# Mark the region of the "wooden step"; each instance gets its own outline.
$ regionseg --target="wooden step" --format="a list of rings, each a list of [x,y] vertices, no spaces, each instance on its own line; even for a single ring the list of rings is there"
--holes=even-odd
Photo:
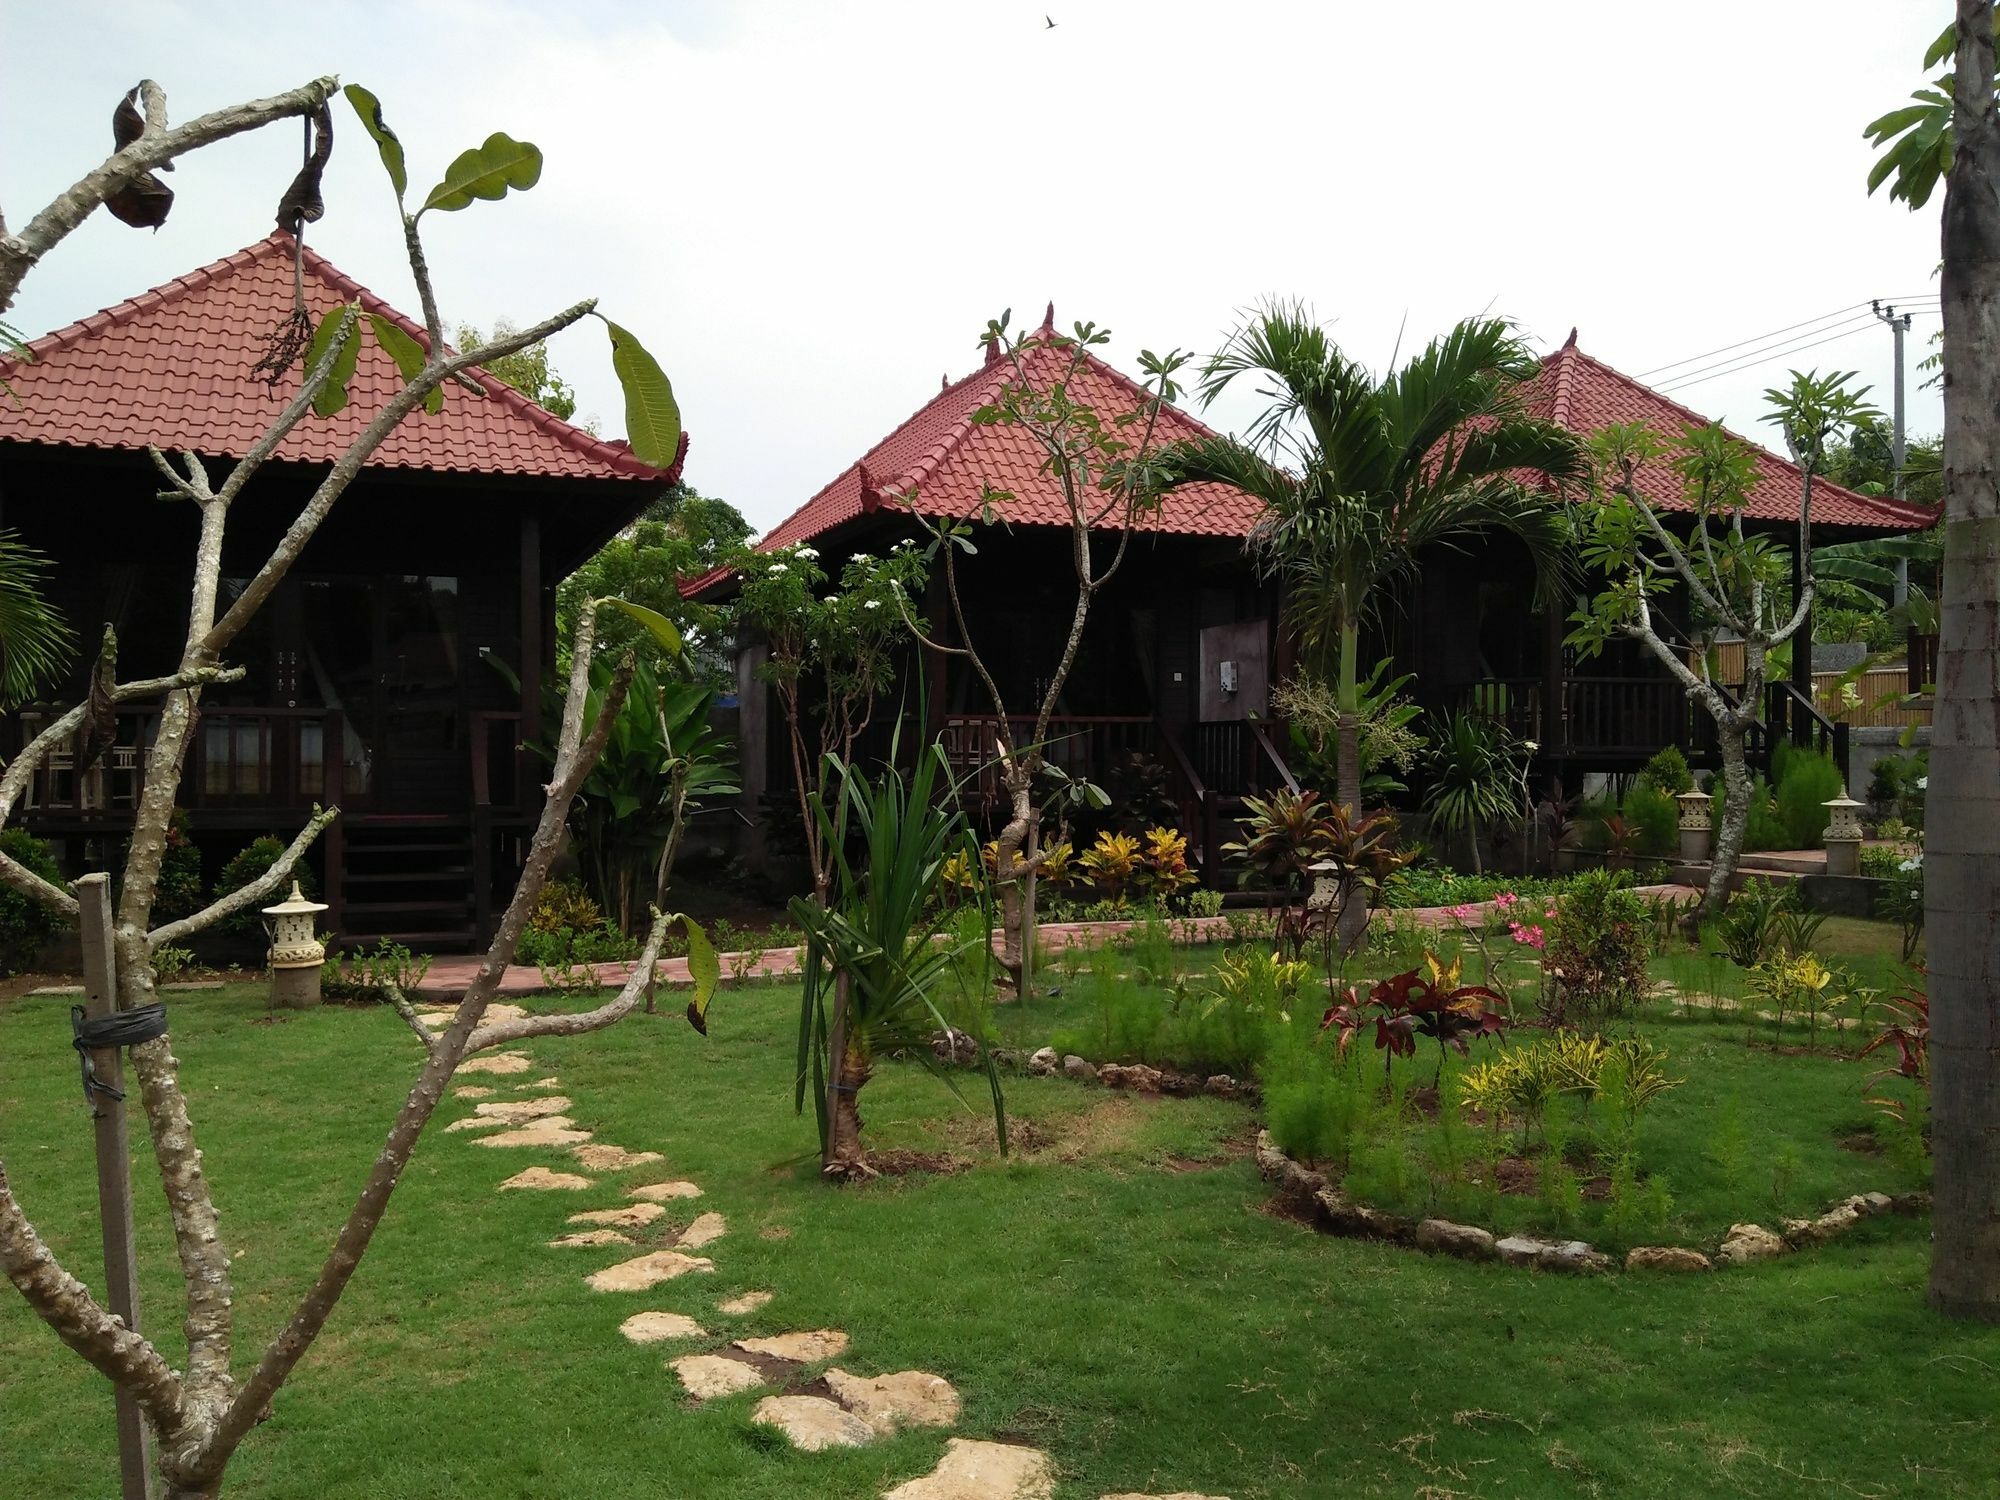
[[[435,900],[348,902],[343,906],[343,917],[390,913],[443,912],[470,913],[472,902],[468,896],[463,898]]]
[[[435,867],[410,871],[347,873],[343,876],[343,884],[347,886],[363,884],[464,883],[469,877],[469,867],[464,865],[443,867]]]

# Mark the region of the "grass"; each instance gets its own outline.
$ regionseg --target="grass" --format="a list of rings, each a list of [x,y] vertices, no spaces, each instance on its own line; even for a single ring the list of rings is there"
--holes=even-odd
[[[961,1435],[1025,1437],[1053,1453],[1064,1500],[1123,1490],[1196,1490],[1235,1496],[1786,1496],[1802,1493],[1989,1495],[2000,1409],[2000,1333],[1939,1323],[1923,1309],[1927,1225],[1873,1220],[1834,1248],[1715,1278],[1562,1279],[1319,1237],[1273,1215],[1241,1146],[1256,1122],[1242,1104],[1129,1098],[1054,1080],[1013,1080],[1009,1104],[1025,1149],[997,1161],[987,1125],[914,1066],[886,1064],[862,1101],[873,1145],[953,1152],[971,1169],[836,1192],[811,1179],[812,1128],[788,1110],[797,990],[762,986],[720,996],[705,1040],[667,1013],[531,1050],[602,1139],[669,1156],[582,1194],[494,1193],[499,1179],[552,1153],[489,1151],[439,1131],[421,1147],[366,1263],[324,1337],[234,1465],[228,1494],[283,1500],[384,1493],[439,1497],[870,1496],[933,1465],[943,1438],[919,1433],[859,1451],[798,1456],[748,1424],[752,1396],[686,1408],[660,1351],[627,1345],[615,1326],[642,1306],[689,1311],[720,1336],[826,1326],[850,1330],[849,1370],[934,1369],[966,1396]],[[240,1360],[277,1326],[321,1255],[414,1069],[413,1041],[385,1010],[330,1007],[265,1024],[262,994],[248,987],[181,997],[174,1035],[236,1261]],[[16,1191],[61,1256],[88,1281],[98,1274],[90,1137],[61,1001],[0,1006],[0,1137]],[[100,1496],[113,1484],[108,1391],[9,1294],[0,1306],[0,1491],[51,1500]],[[622,1186],[667,1171],[697,1180],[731,1226],[710,1253],[718,1270],[636,1298],[590,1294],[580,1278],[619,1253],[545,1249],[569,1212],[619,1202]],[[172,1250],[144,1144],[135,1141],[148,1325],[173,1349]],[[758,1286],[778,1299],[751,1320],[718,1318],[713,1301]],[[1713,1022],[1660,1023],[1683,1048],[1725,1044]]]

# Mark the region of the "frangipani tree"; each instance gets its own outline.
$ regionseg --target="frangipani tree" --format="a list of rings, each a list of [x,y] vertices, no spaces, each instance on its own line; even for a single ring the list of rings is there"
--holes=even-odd
[[[1712,916],[1726,904],[1748,824],[1751,791],[1747,742],[1760,722],[1773,650],[1791,639],[1808,621],[1816,587],[1809,569],[1795,598],[1787,584],[1790,550],[1768,535],[1746,531],[1744,517],[1757,476],[1755,453],[1719,426],[1695,423],[1671,442],[1641,423],[1607,426],[1590,441],[1598,498],[1581,515],[1582,556],[1608,583],[1574,615],[1570,642],[1588,656],[1620,636],[1638,641],[1665,667],[1717,726],[1724,801],[1700,915]],[[1800,554],[1810,557],[1812,491],[1830,442],[1869,414],[1864,392],[1849,389],[1852,373],[1794,373],[1788,386],[1767,391],[1770,421],[1780,426],[1802,476],[1797,537]],[[1643,466],[1667,462],[1679,480],[1691,520],[1684,536],[1669,528],[1635,482]],[[1735,694],[1712,679],[1709,648],[1724,632],[1744,645],[1744,680]],[[1676,588],[1686,596],[1686,627],[1679,627],[1654,606]]]
[[[166,1500],[206,1500],[220,1492],[227,1467],[320,1334],[368,1249],[416,1145],[461,1061],[477,1052],[539,1036],[578,1034],[612,1024],[635,1007],[674,918],[656,909],[634,978],[618,996],[588,1012],[487,1022],[485,1014],[555,857],[571,801],[598,757],[631,680],[630,658],[617,669],[594,718],[584,713],[596,609],[582,617],[547,797],[517,888],[479,970],[442,1034],[431,1036],[402,996],[392,997],[424,1049],[408,1093],[324,1262],[276,1334],[246,1367],[237,1358],[231,1239],[206,1175],[196,1122],[151,964],[157,950],[262,902],[279,889],[337,809],[318,810],[265,875],[186,918],[155,924],[153,907],[182,767],[204,686],[241,677],[229,652],[374,451],[402,421],[439,408],[445,383],[594,313],[584,300],[504,339],[457,353],[448,348],[420,238],[424,218],[532,187],[542,168],[538,150],[499,133],[456,158],[418,208],[408,207],[404,149],[368,92],[352,85],[346,93],[376,144],[394,189],[409,265],[421,298],[427,336],[421,341],[353,306],[335,310],[314,331],[303,313],[275,342],[269,367],[281,374],[305,350],[301,386],[220,482],[197,454],[150,454],[171,502],[193,505],[201,515],[187,627],[176,670],[161,679],[118,681],[115,638],[105,633],[86,700],[53,719],[0,774],[0,823],[7,819],[41,763],[124,703],[161,703],[110,934],[117,1032],[129,1055],[172,1223],[183,1293],[184,1361],[177,1368],[159,1345],[115,1316],[50,1250],[0,1168],[0,1268],[51,1330],[135,1404],[155,1438]],[[100,205],[130,224],[158,225],[173,198],[153,172],[187,151],[274,120],[305,116],[317,146],[281,202],[280,222],[296,233],[319,216],[318,174],[330,148],[334,79],[322,78],[289,93],[168,129],[165,92],[148,80],[126,97],[115,122],[118,150],[37,214],[18,236],[0,227],[0,310],[40,257]],[[225,609],[218,594],[232,509],[288,433],[304,420],[345,406],[364,325],[394,359],[405,381],[331,467]],[[678,452],[679,418],[660,367],[621,329],[607,323],[626,396],[629,438],[637,456],[664,469]],[[0,878],[75,922],[79,897],[0,854]]]

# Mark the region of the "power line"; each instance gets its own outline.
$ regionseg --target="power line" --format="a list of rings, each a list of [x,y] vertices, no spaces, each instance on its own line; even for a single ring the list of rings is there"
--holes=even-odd
[[[1870,309],[1870,302],[1861,302],[1856,304],[1819,315],[1785,327],[1761,334],[1640,372],[1636,378],[1643,380],[1691,364],[1707,360],[1750,345],[1762,343],[1829,320],[1839,319]]]
[[[1871,300],[1828,312],[1782,328],[1748,338],[1640,372],[1636,378],[1645,380],[1674,371],[1682,371],[1671,379],[1677,381],[1698,373],[1682,367],[1698,364],[1707,369],[1706,361],[1724,362],[1718,356],[1743,357],[1731,353],[1773,341],[1785,341],[1786,334],[1798,337],[1827,332],[1843,323],[1857,321],[1860,314],[1868,313],[1877,302],[1892,301],[1899,305],[1907,304],[1921,312],[1925,303],[1936,304],[1937,294],[1918,294],[1913,296]]]
[[[1663,394],[1705,383],[1826,344],[1848,338],[1866,330],[1874,322],[1872,314],[1868,323],[1831,334],[1786,348],[1755,355],[1740,362],[1703,374],[1692,374],[1679,380],[1667,382],[1658,388]]]
[[[1746,360],[1754,362],[1781,356],[1797,348],[1810,346],[1813,341],[1858,330],[1873,325],[1875,319],[1871,311],[1851,315],[1838,323],[1824,325],[1785,339],[1736,352],[1669,376],[1659,384],[1661,388],[1688,383]]]

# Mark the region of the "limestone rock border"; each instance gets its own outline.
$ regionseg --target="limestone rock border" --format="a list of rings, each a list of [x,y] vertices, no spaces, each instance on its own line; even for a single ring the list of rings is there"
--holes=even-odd
[[[1275,1145],[1268,1128],[1258,1133],[1255,1158],[1261,1178],[1275,1186],[1277,1197],[1324,1233],[1351,1238],[1371,1238],[1432,1253],[1572,1274],[1605,1274],[1620,1268],[1620,1262],[1581,1240],[1554,1240],[1528,1235],[1499,1236],[1485,1228],[1439,1219],[1418,1220],[1386,1212],[1349,1198],[1323,1174],[1293,1160]],[[1681,1246],[1640,1246],[1627,1252],[1622,1269],[1691,1272],[1743,1265],[1827,1243],[1867,1218],[1890,1214],[1915,1215],[1931,1210],[1931,1194],[1921,1191],[1895,1196],[1871,1191],[1839,1200],[1817,1218],[1785,1220],[1781,1235],[1754,1224],[1733,1224],[1713,1258],[1701,1249]]]

